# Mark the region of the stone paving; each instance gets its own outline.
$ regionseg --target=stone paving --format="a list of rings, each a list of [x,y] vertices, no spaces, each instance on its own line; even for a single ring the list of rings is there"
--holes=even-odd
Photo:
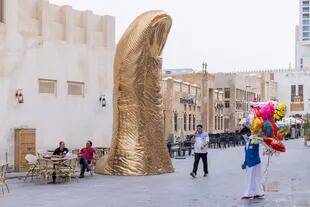
[[[310,206],[310,147],[304,147],[302,139],[284,142],[288,148],[288,152],[284,153],[277,157],[272,158],[269,170],[268,183],[269,190],[264,199],[245,200],[240,200],[243,190],[244,172],[240,168],[244,156],[242,147],[231,148],[224,150],[217,149],[209,151],[209,171],[210,175],[206,178],[202,177],[202,163],[199,167],[199,173],[196,179],[192,179],[189,175],[192,167],[193,157],[189,157],[183,160],[172,160],[176,171],[175,173],[158,176],[142,177],[120,177],[96,175],[93,177],[88,176],[77,183],[69,183],[54,185],[37,184],[16,179],[10,179],[8,182],[12,193],[7,193],[3,197],[0,193],[0,207],[53,207],[57,206],[62,207],[95,207],[99,206],[108,207],[199,207],[207,206],[214,207],[220,206],[227,207],[247,206],[268,207],[290,207],[297,206],[303,207]],[[266,157],[262,157],[264,170],[266,163]]]

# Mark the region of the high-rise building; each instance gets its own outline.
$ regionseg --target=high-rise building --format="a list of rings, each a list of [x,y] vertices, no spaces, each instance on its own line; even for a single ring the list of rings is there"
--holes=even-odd
[[[310,0],[299,0],[299,5],[300,3],[299,10],[300,10],[299,15],[299,24],[296,28],[296,32],[295,55],[295,66],[297,69],[310,68]]]

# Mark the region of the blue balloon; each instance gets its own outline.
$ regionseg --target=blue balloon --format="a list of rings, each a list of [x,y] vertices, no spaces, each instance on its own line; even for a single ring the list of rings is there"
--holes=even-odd
[[[273,129],[271,124],[270,121],[266,120],[265,122],[264,120],[265,135],[265,136],[269,137],[273,137]]]

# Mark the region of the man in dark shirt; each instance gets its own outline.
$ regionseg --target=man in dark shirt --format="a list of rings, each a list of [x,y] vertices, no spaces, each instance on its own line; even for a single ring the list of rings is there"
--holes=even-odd
[[[62,141],[59,142],[59,147],[56,149],[55,150],[53,154],[54,155],[61,155],[61,156],[65,155],[70,151],[65,147],[65,143]]]
[[[56,149],[54,151],[53,155],[63,156],[67,154],[69,151],[65,146],[65,145],[64,141],[60,141],[59,143],[59,147]],[[56,183],[56,173],[54,172],[52,176],[53,180],[53,183]],[[55,169],[55,166],[54,167]]]

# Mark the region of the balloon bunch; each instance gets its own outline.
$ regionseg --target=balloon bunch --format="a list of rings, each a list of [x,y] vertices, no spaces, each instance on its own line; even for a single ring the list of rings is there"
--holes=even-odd
[[[256,102],[252,102],[251,107],[252,111],[247,118],[245,124],[247,127],[251,129],[252,134],[252,138],[258,139],[267,149],[267,153],[285,152],[286,148],[281,141],[285,138],[284,137],[288,132],[287,127],[278,125],[277,122],[282,120],[286,113],[286,109],[287,109],[285,104],[278,104],[273,102],[261,103]]]

